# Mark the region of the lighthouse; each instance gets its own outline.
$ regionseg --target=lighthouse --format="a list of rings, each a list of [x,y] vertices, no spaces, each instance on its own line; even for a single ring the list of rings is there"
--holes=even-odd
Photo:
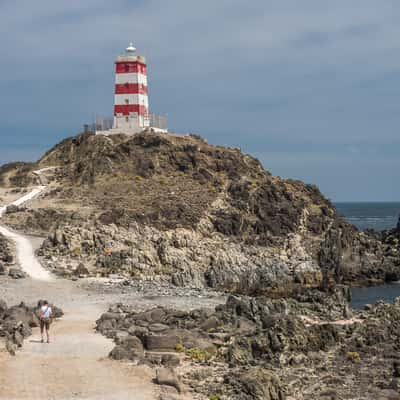
[[[114,117],[112,118],[104,118],[96,116],[96,122],[92,125],[96,134],[106,135],[119,134],[134,134],[149,128],[154,132],[168,132],[167,125],[167,119],[165,115],[160,115],[149,112],[147,69],[146,60],[144,56],[136,54],[136,49],[131,42],[126,49],[124,54],[116,57],[115,64]],[[89,129],[90,125],[85,125],[85,130]]]
[[[115,63],[115,89],[114,112],[114,118],[113,129],[127,133],[137,133],[150,126],[147,74],[146,58],[136,54],[136,49],[131,42],[126,49],[124,54],[117,57]]]

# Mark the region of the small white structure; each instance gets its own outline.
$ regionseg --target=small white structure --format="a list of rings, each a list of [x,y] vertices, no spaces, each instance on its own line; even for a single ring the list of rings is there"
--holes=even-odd
[[[124,54],[117,57],[115,63],[115,87],[114,114],[113,125],[112,129],[106,130],[96,131],[97,134],[104,134],[108,135],[121,133],[128,134],[132,134],[140,132],[147,128],[151,128],[157,131],[167,132],[167,127],[151,126],[151,121],[155,120],[149,111],[147,71],[146,58],[136,54],[136,49],[131,42],[126,49]]]

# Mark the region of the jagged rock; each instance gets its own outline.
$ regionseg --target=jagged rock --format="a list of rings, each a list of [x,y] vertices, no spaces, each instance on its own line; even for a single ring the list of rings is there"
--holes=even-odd
[[[359,232],[340,217],[330,202],[324,198],[315,186],[271,176],[257,160],[234,149],[213,146],[196,137],[144,132],[133,136],[115,135],[108,137],[86,134],[66,139],[52,149],[36,164],[0,168],[0,180],[18,177],[18,181],[28,180],[33,169],[58,164],[57,179],[61,187],[48,193],[47,198],[57,200],[57,209],[52,206],[39,210],[30,210],[6,216],[8,225],[53,232],[40,250],[40,255],[47,257],[57,256],[57,263],[69,270],[75,269],[80,259],[85,258],[84,275],[108,275],[117,273],[127,278],[161,278],[183,287],[208,287],[240,294],[283,296],[289,295],[304,287],[322,287],[327,291],[333,283],[350,282],[368,284],[400,279],[399,252],[396,245],[382,243],[382,237],[366,232]],[[78,210],[60,210],[59,205],[72,198]],[[79,206],[86,206],[89,200],[93,215],[81,215]]]
[[[120,360],[124,359],[131,360],[136,360],[144,356],[144,351],[142,343],[136,336],[131,336],[129,335],[122,338],[117,339],[117,343],[120,343],[110,352],[110,357],[116,360]]]
[[[89,275],[89,270],[85,267],[83,263],[80,263],[77,268],[73,271],[73,274],[76,276],[85,276]]]
[[[169,329],[169,326],[164,324],[158,323],[156,323],[148,326],[148,330],[154,333],[158,333],[163,332]]]
[[[26,277],[26,276],[25,272],[17,268],[10,268],[8,273],[10,277],[12,277],[14,279],[21,279]]]
[[[1,261],[0,263],[0,275],[5,275],[7,271],[5,266]]]
[[[7,303],[3,300],[0,299],[0,318],[3,318],[4,314],[7,309]]]
[[[161,358],[161,364],[167,367],[176,367],[180,364],[180,360],[179,357],[173,354],[163,354]]]
[[[22,347],[23,343],[24,337],[18,330],[16,330],[13,335],[13,340],[17,347]]]
[[[15,205],[10,205],[8,206],[7,207],[5,213],[7,214],[11,214],[19,212],[26,210],[25,209]]]
[[[176,346],[181,342],[178,336],[174,335],[147,335],[144,339],[144,343],[147,350],[152,351],[175,351]]]
[[[159,385],[173,386],[180,394],[182,390],[180,381],[175,372],[172,368],[158,368],[156,372],[156,383]]]
[[[236,392],[231,399],[244,400],[284,400],[286,397],[282,388],[278,377],[272,372],[262,368],[254,367],[256,368],[251,368],[247,371],[233,375],[229,374],[225,377],[228,384],[236,389]]]
[[[6,345],[6,350],[13,356],[17,355],[16,354],[17,346],[12,340],[8,339],[6,341],[5,347]]]
[[[4,315],[4,321],[12,321],[21,322],[25,325],[29,327],[39,327],[39,320],[35,314],[33,309],[27,306],[23,302],[19,305],[8,308]]]

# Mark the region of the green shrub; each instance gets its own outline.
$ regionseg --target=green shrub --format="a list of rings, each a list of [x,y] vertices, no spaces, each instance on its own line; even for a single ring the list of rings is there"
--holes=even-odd
[[[357,352],[348,351],[346,356],[348,360],[354,363],[356,363],[360,361],[361,359],[360,354]]]
[[[207,361],[211,359],[212,355],[208,352],[199,348],[191,348],[186,351],[186,355],[193,361],[199,362],[203,362]]]
[[[71,252],[74,257],[78,257],[81,256],[82,252],[81,248],[79,247],[74,247],[76,248],[72,249],[72,252]]]
[[[176,343],[175,350],[176,352],[181,353],[185,352],[185,346],[184,348],[183,344],[179,343],[177,345]]]

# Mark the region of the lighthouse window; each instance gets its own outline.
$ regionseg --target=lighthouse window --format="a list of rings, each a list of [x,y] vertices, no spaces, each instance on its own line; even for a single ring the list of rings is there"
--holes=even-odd
[[[129,99],[125,99],[125,102],[128,106],[129,102]]]
[[[129,70],[129,64],[125,64],[125,71],[128,72]]]
[[[126,123],[127,122],[129,122],[129,117],[127,115],[125,118]]]

